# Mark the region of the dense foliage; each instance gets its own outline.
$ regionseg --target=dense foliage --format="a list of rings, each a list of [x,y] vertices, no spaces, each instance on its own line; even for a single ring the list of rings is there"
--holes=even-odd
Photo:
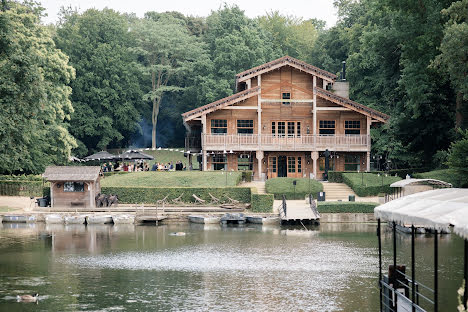
[[[287,54],[334,73],[340,72],[341,61],[347,61],[351,99],[391,115],[390,123],[372,130],[373,146],[372,153],[400,168],[428,167],[441,168],[452,142],[457,139],[456,127],[466,129],[468,108],[467,42],[468,30],[468,0],[417,1],[407,0],[336,0],[340,19],[336,25],[326,29],[323,21],[307,20],[274,12],[251,19],[239,7],[225,5],[206,17],[190,17],[177,12],[147,12],[143,18],[116,12],[110,9],[98,10],[92,9],[81,13],[65,9],[57,25],[44,26],[39,24],[40,9],[29,1],[23,6],[12,0],[4,2],[0,23],[0,86],[2,109],[0,113],[0,173],[21,172],[40,172],[45,165],[63,163],[72,149],[74,154],[81,156],[102,149],[135,146],[183,146],[185,131],[180,114],[229,95],[235,91],[234,74]],[[77,73],[69,66],[67,56]]]
[[[366,202],[319,202],[317,208],[320,213],[373,213],[375,207],[379,205],[378,203]]]
[[[251,194],[251,211],[254,212],[258,212],[269,213],[273,212],[274,195],[272,194]]]

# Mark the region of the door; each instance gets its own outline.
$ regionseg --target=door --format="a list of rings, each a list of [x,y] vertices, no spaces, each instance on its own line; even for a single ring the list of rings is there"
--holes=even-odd
[[[278,177],[287,177],[287,157],[285,156],[278,156]]]
[[[274,178],[278,177],[277,158],[276,156],[270,156],[268,159],[268,178]]]

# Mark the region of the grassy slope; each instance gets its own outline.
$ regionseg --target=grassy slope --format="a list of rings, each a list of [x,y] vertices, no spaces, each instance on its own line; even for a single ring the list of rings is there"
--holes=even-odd
[[[401,178],[400,177],[390,176],[385,176],[369,173],[344,173],[345,176],[351,180],[351,181],[354,185],[373,186],[389,185],[397,181],[401,180]]]
[[[311,179],[301,178],[274,178],[266,181],[265,187],[267,193],[276,194],[293,194],[294,190],[293,181],[295,180],[297,181],[296,190],[296,194],[309,194],[309,180],[310,182],[310,192],[315,195],[318,192],[322,191],[323,187],[321,183]]]
[[[219,171],[204,172],[196,171],[155,172],[148,171],[150,172],[135,172],[123,174],[118,174],[107,177],[101,180],[102,186],[122,186],[167,187],[224,187],[226,184],[226,176],[225,172]],[[227,186],[235,186],[236,182],[240,180],[241,172],[228,172]]]
[[[418,173],[414,175],[414,178],[420,178],[435,179],[443,181],[450,183],[455,187],[466,187],[467,181],[464,181],[463,177],[453,169],[442,169],[438,170],[430,171],[428,172]]]
[[[151,165],[156,162],[167,164],[171,161],[175,164],[178,161],[182,161],[188,168],[188,157],[184,157],[183,148],[170,148],[167,150],[162,149],[160,150],[154,150],[142,151],[145,153],[151,155],[155,157],[155,159],[149,162]],[[198,164],[196,156],[192,156],[192,161],[193,169],[198,169]],[[172,151],[169,150],[172,149]]]

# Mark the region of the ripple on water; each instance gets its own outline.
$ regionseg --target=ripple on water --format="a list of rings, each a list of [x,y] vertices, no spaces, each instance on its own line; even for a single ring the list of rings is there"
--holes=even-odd
[[[352,244],[314,240],[298,246],[290,247],[286,244],[276,246],[262,247],[250,246],[202,245],[149,252],[128,252],[104,255],[76,256],[60,259],[74,265],[90,268],[99,269],[168,271],[183,272],[196,275],[202,274],[204,278],[198,289],[181,289],[163,283],[151,286],[159,290],[155,293],[148,294],[149,289],[142,289],[126,298],[127,302],[146,302],[159,303],[164,300],[171,306],[170,310],[205,310],[232,311],[233,305],[237,305],[235,311],[260,310],[287,310],[293,307],[304,307],[313,311],[326,311],[337,310],[339,291],[346,288],[351,278],[366,276],[373,276],[376,272],[374,250],[365,248],[357,248]],[[238,289],[243,290],[235,292],[236,299],[225,297],[229,294]],[[183,302],[177,300],[184,297]],[[172,303],[168,298],[175,299]],[[287,294],[282,293],[287,288]]]

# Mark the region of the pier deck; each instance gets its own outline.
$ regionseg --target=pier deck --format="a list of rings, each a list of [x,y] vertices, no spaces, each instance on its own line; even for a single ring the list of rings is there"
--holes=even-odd
[[[281,222],[285,222],[306,221],[314,221],[318,222],[320,216],[317,211],[313,211],[310,207],[310,205],[303,200],[286,200],[286,213],[280,212]]]

